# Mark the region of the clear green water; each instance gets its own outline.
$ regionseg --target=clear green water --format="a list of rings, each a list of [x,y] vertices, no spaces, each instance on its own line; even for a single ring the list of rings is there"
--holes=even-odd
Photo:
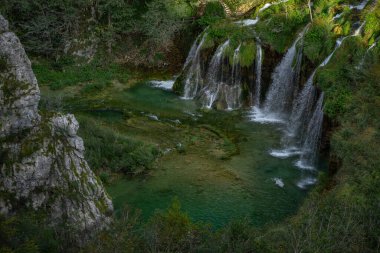
[[[308,176],[317,176],[312,172],[302,171],[293,165],[296,158],[280,159],[272,157],[267,153],[271,149],[279,146],[281,133],[276,125],[267,125],[251,122],[245,117],[246,111],[235,112],[197,111],[197,105],[192,101],[184,101],[172,93],[144,85],[139,85],[116,95],[115,99],[123,102],[125,107],[132,106],[143,115],[150,114],[157,115],[160,121],[139,117],[138,129],[131,128],[129,134],[156,143],[161,149],[172,148],[173,150],[161,157],[149,175],[132,179],[123,179],[107,188],[114,202],[115,209],[119,210],[125,205],[141,209],[143,218],[148,219],[156,209],[166,209],[177,196],[183,208],[194,221],[202,221],[210,223],[216,228],[220,227],[233,220],[249,217],[253,224],[258,226],[273,222],[277,222],[296,212],[297,209],[307,193],[307,190],[298,188],[296,184],[301,179]],[[273,178],[281,178],[284,183],[283,189],[274,183]],[[179,142],[184,146],[184,152],[175,149]],[[169,123],[174,119],[182,120],[180,124]],[[188,112],[203,115],[196,118],[188,114]],[[230,152],[235,152],[235,155],[229,157]]]

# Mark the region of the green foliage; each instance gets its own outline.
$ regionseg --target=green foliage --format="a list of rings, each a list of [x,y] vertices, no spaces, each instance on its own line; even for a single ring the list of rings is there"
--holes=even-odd
[[[326,1],[324,0],[318,0],[313,2],[313,15],[317,16],[320,19],[324,19],[327,21],[331,20],[333,17],[335,13],[334,12],[334,7],[336,7],[339,3],[341,1],[337,0]]]
[[[246,27],[240,27],[233,23],[229,22],[220,22],[215,24],[210,27],[206,31],[208,35],[203,45],[203,48],[211,48],[216,46],[214,45],[219,45],[224,42],[228,39],[230,41],[228,50],[232,51],[245,41],[254,39],[254,34],[252,30]]]
[[[50,253],[59,252],[59,240],[56,236],[52,228],[49,228],[46,224],[43,215],[30,211],[30,212],[20,210],[18,214],[14,216],[6,217],[0,215],[0,252],[19,253],[32,253],[43,252]]]
[[[291,5],[286,8],[287,13],[284,13],[283,7],[279,6],[275,8],[281,8],[277,11],[274,7],[264,12],[263,17],[270,17],[267,21],[258,23],[257,28],[259,35],[262,41],[268,44],[277,51],[281,53],[284,53],[294,40],[298,30],[299,31],[305,26],[308,20],[308,16],[306,11],[304,9],[300,9],[297,5],[291,6]]]
[[[205,9],[204,14],[197,22],[200,26],[205,27],[216,23],[221,20],[225,17],[225,15],[223,7],[219,2],[215,1],[216,2],[208,2],[206,5]]]
[[[246,42],[241,45],[239,56],[239,62],[242,67],[247,67],[251,66],[254,62],[256,57],[256,45],[254,41],[248,41],[250,42]]]
[[[114,252],[114,253],[137,252],[144,252],[144,245],[140,235],[138,227],[140,224],[140,212],[131,209],[126,206],[122,211],[118,217],[114,217],[114,221],[108,230],[103,231],[92,240],[88,243],[82,248],[81,253],[92,253],[96,252],[103,253]]]
[[[380,17],[380,5],[377,1],[374,9],[365,16],[365,21],[366,23],[364,27],[364,37],[368,42],[368,44],[372,45],[375,41],[375,40],[379,38],[380,34],[380,21],[379,23]]]
[[[96,170],[100,168],[108,169],[114,172],[133,173],[140,173],[146,169],[150,169],[152,164],[159,155],[159,151],[155,147],[139,142],[131,140],[119,134],[114,130],[101,125],[95,121],[83,116],[79,116],[78,118],[81,127],[78,134],[84,139],[86,150],[85,156],[92,169]],[[105,176],[102,178],[106,180]]]
[[[50,1],[38,0],[34,1],[22,0],[9,0],[6,5],[0,5],[0,12],[8,19],[20,37],[28,52],[55,58],[63,53],[69,42],[85,40],[91,37],[91,44],[101,42],[100,47],[107,48],[108,53],[129,35],[139,35],[135,43],[140,43],[141,39],[150,41],[156,46],[166,47],[176,32],[184,28],[185,19],[193,15],[194,11],[193,1],[183,0],[165,0],[139,1],[117,0],[100,0],[95,2],[84,0]]]
[[[62,47],[65,42],[75,30],[80,22],[81,10],[85,9],[87,5],[85,0],[51,1],[46,2],[42,0],[31,1],[25,0],[10,0],[5,4],[1,5],[0,10],[16,29],[24,45],[28,51],[42,55],[55,55]]]
[[[266,2],[268,2],[269,1],[261,0],[226,0],[224,1],[232,11],[237,11],[239,8],[240,7],[244,5],[247,5],[252,7],[257,6]]]
[[[142,16],[143,20],[141,26],[144,33],[151,41],[157,45],[167,47],[175,33],[179,32],[183,27],[184,23],[182,21],[183,16],[191,14],[191,11],[184,11],[182,10],[186,4],[184,1],[179,1],[181,6],[173,5],[172,0],[154,0],[147,4],[148,8],[147,12]]]
[[[151,252],[189,252],[193,251],[199,241],[203,239],[207,236],[208,230],[199,225],[192,222],[186,213],[182,212],[178,199],[174,199],[173,202],[166,212],[157,212],[150,220],[146,226],[145,231],[145,239]]]
[[[314,21],[310,28],[308,30],[304,38],[304,53],[308,59],[312,61],[316,65],[322,62],[332,51],[335,45],[335,39],[331,32],[332,28],[330,24],[326,23],[323,20],[319,19]]]
[[[380,102],[379,84],[380,72],[380,52],[378,48],[366,52],[363,48],[363,41],[359,38],[351,38],[344,41],[343,45],[339,48],[329,64],[318,72],[316,82],[321,87],[325,94],[325,111],[329,117],[337,121],[339,125],[331,139],[332,155],[341,165],[336,175],[323,180],[328,187],[319,187],[314,190],[296,216],[286,224],[269,230],[263,238],[264,243],[273,251],[282,248],[286,252],[292,251],[301,252],[377,252],[380,242],[378,237],[380,230],[378,206],[380,193],[379,183],[380,173],[378,169],[380,165],[380,159],[378,155],[379,145],[380,113],[377,108]]]
[[[360,77],[355,68],[360,64],[364,51],[360,42],[357,38],[349,38],[344,41],[342,46],[337,50],[329,64],[318,73],[317,80],[318,86],[319,84],[329,98],[326,101],[324,110],[327,115],[332,118],[336,118],[347,111],[347,106],[352,99],[353,94],[352,92],[355,87],[355,85]],[[352,50],[353,53],[347,54],[347,52]],[[346,63],[350,61],[350,65]]]
[[[50,65],[46,62],[38,62],[33,65],[33,69],[40,84],[48,86],[53,90],[57,90],[69,86],[79,85],[84,86],[82,90],[84,93],[93,91],[94,90],[101,90],[115,80],[122,82],[127,79],[126,71],[119,65],[113,64],[106,66],[95,61],[89,64],[74,65],[70,58],[63,58]]]

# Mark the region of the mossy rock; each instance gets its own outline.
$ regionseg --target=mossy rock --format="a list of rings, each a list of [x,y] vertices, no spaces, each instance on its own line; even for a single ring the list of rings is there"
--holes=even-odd
[[[240,50],[239,57],[239,62],[240,66],[245,67],[251,66],[255,61],[256,57],[256,45],[255,41],[251,40],[252,41],[249,41],[242,43]]]

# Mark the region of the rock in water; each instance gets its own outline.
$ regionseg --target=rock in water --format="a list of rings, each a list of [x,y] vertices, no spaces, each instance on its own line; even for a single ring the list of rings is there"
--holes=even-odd
[[[89,167],[84,157],[84,147],[82,139],[77,135],[79,124],[73,115],[52,114],[46,115],[38,112],[38,106],[40,94],[36,78],[32,70],[30,62],[19,40],[15,34],[8,31],[8,23],[0,14],[0,213],[4,215],[11,215],[21,208],[26,208],[43,211],[47,213],[50,224],[54,225],[63,223],[72,227],[78,234],[79,241],[84,239],[83,235],[90,236],[96,231],[106,227],[111,220],[110,216],[113,209],[112,203],[101,183]]]

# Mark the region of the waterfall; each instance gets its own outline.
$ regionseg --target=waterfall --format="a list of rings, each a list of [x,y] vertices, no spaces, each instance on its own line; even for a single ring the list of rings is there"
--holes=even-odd
[[[293,67],[293,62],[296,56],[297,52],[296,46],[298,42],[302,39],[305,32],[308,26],[299,34],[299,35],[292,45],[288,50],[281,61],[277,66],[272,74],[272,82],[269,88],[266,99],[264,103],[264,112],[277,115],[277,117],[282,118],[287,111],[291,105],[295,90],[297,85],[295,82],[295,77],[300,73],[296,73],[297,69]],[[296,59],[301,59],[302,57],[298,54]],[[298,53],[301,54],[303,50],[298,50]]]
[[[199,37],[198,37],[193,44],[186,59],[185,63],[183,67],[184,70],[187,66],[188,66],[190,62],[192,62],[196,54],[198,47]]]
[[[361,31],[365,24],[365,22],[364,22],[352,33],[354,34],[350,35],[340,38],[337,39],[335,47],[331,54],[320,64],[318,68],[327,65],[338,48],[342,45],[343,41],[349,37],[352,37],[360,35]]]
[[[355,5],[350,5],[349,7],[350,9],[363,10],[367,4],[368,4],[369,0],[364,0],[363,2],[359,3],[360,4],[353,6]]]
[[[281,0],[277,2],[267,3],[262,7],[259,9],[254,19],[246,19],[234,22],[237,24],[239,24],[243,26],[249,26],[256,25],[259,21],[259,13],[267,9],[273,5],[276,5],[287,2],[290,0]]]
[[[306,169],[312,169],[318,150],[318,146],[320,135],[316,131],[322,127],[323,119],[322,105],[323,103],[323,95],[320,96],[316,104],[315,103],[317,94],[317,90],[314,86],[313,80],[318,69],[327,65],[336,51],[348,36],[341,38],[337,39],[336,44],[334,49],[312,73],[303,87],[302,91],[298,95],[293,105],[292,111],[287,126],[286,135],[283,139],[283,144],[285,148],[282,150],[273,150],[271,154],[278,157],[284,158],[295,155],[301,154],[301,158],[296,165],[301,168]],[[364,25],[361,25],[351,36],[357,36]]]
[[[204,34],[198,45],[197,44],[197,39],[196,41],[193,45],[187,58],[185,63],[184,68],[187,68],[189,64],[190,66],[187,75],[185,79],[184,91],[184,95],[183,98],[187,99],[191,99],[195,97],[197,94],[198,90],[201,86],[203,81],[202,76],[201,64],[201,60],[200,53],[204,42],[207,36],[207,33],[204,33]]]
[[[239,65],[239,56],[241,45],[239,45],[235,50],[234,52],[232,65],[231,78],[231,85],[230,85],[223,83],[223,91],[227,106],[227,110],[232,110],[232,109],[240,107],[241,85],[241,70]]]
[[[303,144],[302,149],[302,154],[299,161],[295,164],[299,167],[305,169],[314,169],[313,164],[314,165],[317,157],[322,130],[323,116],[323,100],[324,96],[322,92],[317,102],[312,116],[307,128],[307,132],[306,136],[307,136]]]
[[[316,88],[314,86],[313,80],[318,69],[327,65],[336,51],[342,44],[345,39],[351,36],[359,36],[364,24],[363,22],[351,35],[337,39],[335,47],[333,50],[312,73],[294,101],[290,116],[286,128],[286,134],[282,141],[284,148],[279,150],[273,150],[269,153],[273,156],[281,158],[285,158],[296,155],[300,155],[300,160],[295,164],[299,167],[305,169],[312,169],[318,153],[319,144],[323,120],[323,93],[317,98],[318,93]]]
[[[304,87],[298,96],[293,106],[291,115],[288,123],[287,130],[287,136],[293,140],[297,138],[296,142],[302,141],[304,139],[303,135],[304,131],[301,130],[303,126],[307,126],[308,122],[310,118],[310,113],[313,106],[315,94],[316,92],[315,88],[313,84],[313,79],[315,75],[316,69],[309,78],[304,86]],[[288,141],[288,145],[289,144],[295,145],[294,141]]]
[[[359,69],[363,67],[365,60],[366,57],[371,50],[372,49],[376,46],[377,42],[376,40],[366,51],[361,60],[358,66],[356,66],[356,69]]]
[[[218,47],[214,55],[211,60],[207,73],[206,78],[206,85],[202,90],[201,99],[203,102],[203,106],[207,108],[211,108],[218,96],[220,91],[221,82],[223,81],[223,68],[222,70],[223,64],[223,55],[225,48],[230,44],[228,39],[226,42]]]
[[[257,107],[260,107],[261,86],[262,70],[262,47],[260,43],[257,43],[256,46],[257,46],[256,59],[255,66],[256,64],[255,72],[256,76],[255,95],[254,105]]]

